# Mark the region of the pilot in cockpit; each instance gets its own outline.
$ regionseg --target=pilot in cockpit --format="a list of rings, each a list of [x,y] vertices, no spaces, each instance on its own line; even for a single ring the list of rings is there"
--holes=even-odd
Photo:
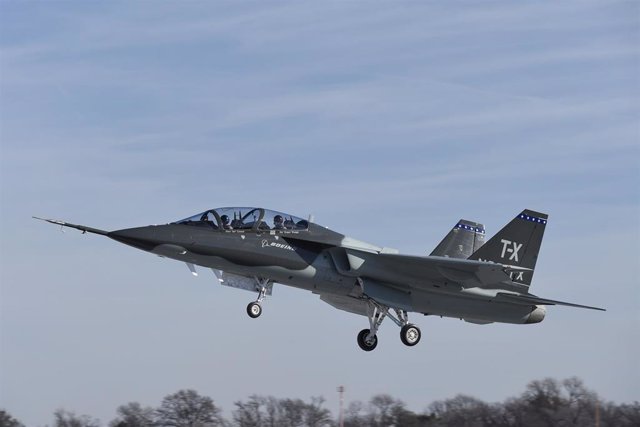
[[[230,221],[228,215],[223,215],[219,218],[221,218],[222,226],[223,229],[227,230],[231,230],[234,228],[230,225]]]
[[[279,230],[281,230],[285,228],[284,225],[284,220],[282,216],[280,215],[276,215],[274,218],[274,229]]]

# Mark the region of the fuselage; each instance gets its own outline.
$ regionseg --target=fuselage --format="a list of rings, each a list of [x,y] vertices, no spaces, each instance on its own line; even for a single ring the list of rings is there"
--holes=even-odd
[[[222,285],[254,292],[256,299],[247,305],[247,314],[252,318],[260,317],[265,296],[272,295],[273,283],[279,283],[312,292],[334,308],[367,317],[369,327],[357,333],[357,344],[363,351],[372,351],[378,344],[377,331],[386,318],[400,327],[400,339],[405,346],[414,347],[421,339],[420,328],[409,321],[409,313],[456,318],[479,324],[498,322],[519,324],[540,322],[545,318],[545,305],[560,305],[605,311],[601,308],[538,297],[529,292],[548,215],[527,209],[523,210],[488,241],[484,242],[484,226],[478,222],[460,219],[428,257],[399,254],[397,250],[377,246],[351,238],[293,215],[262,208],[248,207],[222,207],[208,210],[170,224],[125,229],[112,232],[58,220],[33,217],[50,223],[112,238],[117,241],[162,257],[184,262],[193,275],[197,275],[196,266],[210,268]]]
[[[360,277],[349,269],[349,254],[359,254],[363,257],[374,257],[383,249],[376,246],[358,241],[314,224],[309,224],[305,230],[263,229],[254,228],[241,230],[213,228],[206,222],[189,224],[177,223],[120,230],[108,234],[112,239],[157,255],[200,266],[244,276],[270,279],[275,282],[323,295],[342,297],[354,297],[358,288],[374,291],[379,283],[384,284],[385,292],[395,292],[394,298],[403,302],[403,310],[430,315],[458,318],[477,323],[503,322],[508,323],[535,323],[544,319],[544,308],[496,301],[489,297],[470,293],[460,284],[447,280],[428,278],[403,277],[403,271],[386,271],[379,277]]]

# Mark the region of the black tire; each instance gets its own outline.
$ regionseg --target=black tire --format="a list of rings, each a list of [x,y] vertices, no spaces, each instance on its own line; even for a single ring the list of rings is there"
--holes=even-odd
[[[251,318],[255,318],[259,317],[262,313],[262,309],[261,305],[255,302],[252,302],[248,304],[247,309],[247,313]]]
[[[400,334],[401,340],[405,345],[410,346],[414,346],[420,341],[421,337],[421,333],[420,329],[416,326],[412,324],[407,324],[402,327]]]
[[[369,343],[368,344],[365,340],[370,331],[369,329],[362,329],[364,330],[360,331],[357,337],[357,341],[360,348],[365,351],[371,351],[375,349],[378,343],[377,336],[374,335],[373,340]]]

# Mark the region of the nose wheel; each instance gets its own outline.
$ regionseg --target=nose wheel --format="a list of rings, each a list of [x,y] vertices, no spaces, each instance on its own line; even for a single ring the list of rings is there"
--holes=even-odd
[[[252,302],[248,304],[247,309],[247,313],[251,318],[255,318],[259,317],[262,313],[262,308],[260,304],[256,302]]]

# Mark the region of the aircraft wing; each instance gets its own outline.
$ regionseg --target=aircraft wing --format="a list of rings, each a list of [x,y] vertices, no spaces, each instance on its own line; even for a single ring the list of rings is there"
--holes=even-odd
[[[391,254],[370,254],[351,250],[347,250],[346,255],[351,275],[367,276],[375,279],[400,285],[410,284],[417,288],[426,281],[433,281],[437,282],[448,281],[459,283],[466,287],[494,287],[513,284],[510,274],[530,270],[525,268],[497,263],[433,256],[426,257]]]
[[[399,302],[403,300],[399,298],[403,288],[408,291],[407,287],[422,289],[426,280],[438,283],[449,280],[460,284],[476,294],[512,303],[526,305],[560,305],[606,311],[601,308],[542,298],[529,294],[500,292],[500,288],[513,288],[517,283],[511,280],[512,275],[516,276],[520,273],[531,269],[498,263],[440,257],[426,257],[391,254],[367,254],[360,252],[347,251],[347,258],[350,268],[349,273],[367,277],[381,282],[393,284],[397,290],[391,298]]]

